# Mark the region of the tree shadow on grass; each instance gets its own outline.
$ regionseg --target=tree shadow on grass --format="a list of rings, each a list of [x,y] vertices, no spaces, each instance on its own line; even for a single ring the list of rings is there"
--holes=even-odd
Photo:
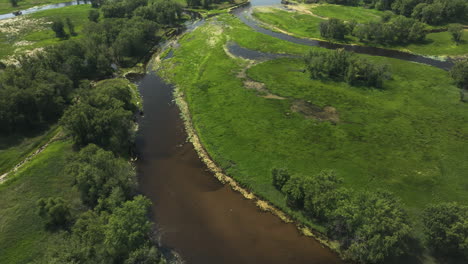
[[[1,134],[0,132],[0,150],[4,150],[9,148],[20,144],[26,139],[28,139],[40,136],[45,134],[48,129],[50,129],[50,125],[44,125],[34,129],[22,131],[20,132],[14,132],[10,134]]]

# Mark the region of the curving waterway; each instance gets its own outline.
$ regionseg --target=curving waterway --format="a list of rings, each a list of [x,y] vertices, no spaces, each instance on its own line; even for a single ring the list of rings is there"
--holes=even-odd
[[[140,191],[153,200],[152,217],[157,224],[160,241],[164,248],[177,252],[187,264],[246,264],[250,263],[261,264],[302,264],[326,264],[343,263],[338,256],[315,240],[301,235],[293,224],[286,224],[272,214],[260,211],[254,204],[215,179],[198,157],[192,145],[186,141],[186,135],[178,108],[173,102],[173,87],[165,82],[155,73],[145,74],[138,84],[144,103],[144,116],[139,121],[139,131],[136,138],[136,145],[139,156],[137,164]],[[366,47],[334,44],[327,42],[297,38],[284,34],[271,31],[261,27],[251,16],[251,6],[279,4],[279,0],[253,0],[250,5],[234,10],[233,14],[256,31],[278,38],[304,45],[325,47],[330,49],[343,48],[359,53],[389,57],[428,64],[440,68],[447,69],[452,65],[450,61],[445,62],[396,51]],[[284,55],[261,53],[244,49],[232,43],[228,48],[235,55],[254,58],[262,57],[273,58]],[[84,1],[74,1],[65,3],[55,4],[23,10],[23,14],[84,3]],[[0,19],[12,18],[13,14],[0,15]],[[201,23],[194,23],[191,27],[196,27]]]
[[[89,4],[90,2],[86,0],[74,0],[76,1],[72,1],[60,3],[32,7],[28,9],[17,11],[22,15],[24,15],[46,10],[60,8],[70,6],[82,4]],[[18,14],[12,13],[9,13],[5,14],[0,14],[0,20],[5,19],[12,18],[18,16]]]
[[[251,1],[251,5],[247,5],[243,7],[233,10],[232,14],[239,18],[242,22],[258,32],[283,40],[302,45],[313,46],[329,49],[340,49],[340,48],[357,53],[375,56],[380,56],[392,58],[425,64],[446,70],[448,70],[455,64],[450,60],[439,60],[423,56],[413,54],[396,50],[392,50],[383,48],[371,47],[356,45],[349,45],[311,39],[301,38],[296,37],[283,33],[273,31],[261,26],[261,22],[252,17],[252,6],[265,5],[270,5],[279,4],[279,1],[271,0],[261,0],[257,1]]]
[[[315,240],[301,235],[293,224],[286,224],[272,214],[260,211],[254,204],[215,179],[198,157],[191,143],[186,142],[186,135],[179,111],[172,98],[173,86],[164,82],[157,74],[146,74],[138,84],[144,103],[144,117],[139,121],[140,127],[136,140],[137,148],[139,153],[138,170],[140,190],[153,201],[152,216],[158,227],[160,242],[164,248],[176,251],[187,264],[238,264],[243,263],[268,264],[303,263],[314,264],[343,263],[338,256]],[[451,62],[445,62],[401,52],[347,45],[339,45],[318,41],[301,39],[264,29],[250,17],[251,5],[234,10],[233,14],[257,31],[272,36],[300,44],[330,48],[344,48],[355,52],[389,57],[423,63],[445,69],[451,67]],[[271,54],[251,51],[232,43],[227,47],[234,55],[250,58],[276,58],[288,55]],[[279,4],[279,0],[253,0],[251,6]]]

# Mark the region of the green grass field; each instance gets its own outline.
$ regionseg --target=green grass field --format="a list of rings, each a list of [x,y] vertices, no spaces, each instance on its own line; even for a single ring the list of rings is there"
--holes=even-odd
[[[307,14],[294,11],[290,12],[285,11],[274,8],[255,8],[253,16],[267,25],[271,25],[279,30],[283,30],[295,36],[306,38],[322,39],[320,35],[319,25],[324,19]],[[461,43],[458,45],[452,40],[449,32],[432,33],[428,34],[426,40],[422,43],[418,43],[406,45],[400,45],[384,46],[371,43],[364,43],[360,42],[354,37],[350,36],[346,39],[346,43],[353,43],[368,46],[373,46],[401,50],[417,54],[432,56],[458,56],[468,54],[468,30],[465,30]],[[339,6],[328,5],[322,6],[315,5],[312,10],[322,10],[318,14],[329,17],[333,17],[348,20],[361,16],[365,17],[365,12],[369,12],[377,14],[383,12],[370,9],[364,9],[359,7]],[[373,19],[377,15],[369,15],[368,18]]]
[[[181,47],[175,50],[174,57],[166,62],[163,75],[182,89],[189,104],[194,124],[206,149],[216,162],[230,175],[243,184],[297,218],[309,223],[301,214],[286,207],[284,196],[272,187],[270,171],[276,167],[285,167],[294,173],[302,175],[312,174],[324,169],[335,169],[347,186],[357,190],[383,188],[391,191],[401,198],[418,228],[419,213],[427,203],[439,201],[468,201],[468,179],[464,176],[468,166],[464,157],[468,157],[468,105],[460,102],[458,89],[453,85],[446,71],[423,65],[379,57],[367,57],[376,62],[390,64],[394,78],[386,83],[384,91],[350,86],[344,83],[310,80],[307,75],[301,72],[304,68],[302,61],[297,59],[280,59],[256,65],[247,71],[248,76],[255,80],[266,84],[266,88],[274,94],[287,98],[283,100],[262,98],[255,90],[245,88],[238,74],[246,65],[245,61],[232,58],[224,52],[223,45],[229,40],[248,48],[273,52],[291,51],[297,53],[310,48],[286,43],[252,31],[232,17],[225,15],[218,18],[218,22],[209,22],[181,40]],[[291,107],[296,100],[305,100],[320,107],[331,106],[337,109],[340,121],[335,125],[329,122],[321,122],[292,111]]]
[[[67,2],[66,0],[22,0],[18,1],[18,6],[14,8],[11,4],[10,0],[0,0],[0,14],[10,13],[17,10],[22,10],[27,9],[32,7],[56,3]]]
[[[0,175],[8,171],[34,151],[39,147],[47,143],[52,137],[56,135],[59,130],[55,126],[50,129],[37,133],[33,133],[33,135],[21,136],[17,135],[5,136],[0,137]]]
[[[30,263],[40,257],[50,245],[54,243],[61,235],[57,232],[49,232],[44,229],[44,221],[36,213],[36,203],[38,199],[49,197],[61,197],[72,204],[71,208],[79,208],[80,202],[78,192],[71,188],[72,180],[70,176],[63,171],[66,161],[67,156],[72,153],[72,142],[68,141],[58,141],[53,143],[33,160],[22,168],[6,182],[0,185],[0,210],[1,214],[0,221],[0,263]]]
[[[64,41],[56,37],[55,34],[50,28],[50,24],[53,19],[61,18],[64,22],[68,16],[75,26],[75,31],[79,34],[71,38],[79,38],[84,25],[88,22],[88,14],[92,7],[89,5],[80,5],[42,11],[27,15],[21,16],[11,19],[0,21],[0,59],[5,59],[6,57],[16,53],[22,53],[26,51],[41,48]],[[67,26],[65,29],[68,32]]]
[[[290,12],[281,10],[274,8],[255,8],[253,14],[254,17],[263,22],[269,25],[273,25],[279,29],[284,30],[295,35],[295,36],[321,39],[319,28],[320,23],[325,20],[320,18],[310,15],[297,12]]]
[[[324,17],[329,17],[336,18],[347,21],[355,20],[359,23],[364,23],[374,21],[380,21],[382,16],[383,12],[375,9],[368,9],[361,7],[346,6],[336,5],[331,5],[326,4],[322,5],[315,5],[308,9],[313,13],[319,16]]]

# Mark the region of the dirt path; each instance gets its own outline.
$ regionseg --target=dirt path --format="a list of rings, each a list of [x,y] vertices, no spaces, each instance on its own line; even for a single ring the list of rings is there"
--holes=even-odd
[[[7,178],[10,174],[15,173],[22,167],[29,162],[37,155],[44,151],[50,144],[60,139],[63,135],[61,131],[60,131],[46,143],[37,149],[32,153],[16,165],[10,170],[0,176],[0,184],[4,183],[7,179]]]

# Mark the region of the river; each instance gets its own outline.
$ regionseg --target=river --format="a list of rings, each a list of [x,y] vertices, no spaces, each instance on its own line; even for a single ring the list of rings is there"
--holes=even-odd
[[[278,217],[258,209],[255,204],[216,180],[199,159],[191,143],[186,142],[186,135],[179,111],[172,98],[173,86],[164,82],[155,72],[144,76],[138,83],[144,103],[144,116],[139,121],[139,131],[136,138],[136,145],[139,156],[137,164],[140,191],[152,200],[152,217],[156,224],[160,241],[164,248],[176,251],[187,264],[239,264],[249,263],[262,264],[319,263],[324,264],[343,263],[338,256],[315,240],[301,235],[294,224],[283,223]],[[300,39],[267,30],[259,26],[249,17],[250,6],[232,12],[248,25],[260,32],[275,37],[301,44],[334,48],[342,47],[362,53],[392,57],[426,63],[441,68],[450,67],[447,63],[409,54],[380,49],[349,46],[339,46],[325,42]],[[70,5],[79,4],[76,1],[33,8],[23,11],[23,14]],[[279,4],[279,0],[253,0],[252,5],[264,5]],[[251,56],[261,56],[234,45],[229,49]],[[0,19],[10,18],[12,14],[0,15]]]

